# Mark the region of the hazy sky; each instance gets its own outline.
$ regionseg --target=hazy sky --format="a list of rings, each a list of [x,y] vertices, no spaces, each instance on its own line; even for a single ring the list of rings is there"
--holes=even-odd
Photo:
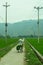
[[[37,10],[34,9],[34,6],[38,7],[36,6],[38,6],[42,7],[41,6],[43,7],[43,0],[0,0],[0,22],[5,22],[5,7],[1,6],[5,4],[5,2],[9,2],[7,3],[11,5],[12,6],[8,7],[8,22],[12,22],[12,23],[23,20],[33,19],[37,19]],[[40,11],[40,18],[43,18],[43,9],[41,10]]]

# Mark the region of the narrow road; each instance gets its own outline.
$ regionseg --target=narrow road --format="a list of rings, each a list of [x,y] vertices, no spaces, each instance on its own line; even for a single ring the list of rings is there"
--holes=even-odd
[[[24,65],[24,52],[22,53],[17,53],[16,47],[14,47],[11,51],[4,56],[0,61],[0,65]]]

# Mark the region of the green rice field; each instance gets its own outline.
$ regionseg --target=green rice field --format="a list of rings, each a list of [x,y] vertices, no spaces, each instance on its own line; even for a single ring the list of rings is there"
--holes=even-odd
[[[28,38],[27,41],[33,45],[43,56],[43,38],[40,38],[39,44],[37,38]]]
[[[13,47],[17,44],[18,38],[7,38],[7,44],[5,38],[0,38],[0,57],[3,57],[7,52],[8,54],[8,50],[9,52],[12,48]]]

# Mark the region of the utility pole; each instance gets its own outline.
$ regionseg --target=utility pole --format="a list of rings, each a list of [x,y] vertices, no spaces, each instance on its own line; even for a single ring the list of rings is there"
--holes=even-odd
[[[6,8],[5,17],[5,38],[7,44],[7,25],[8,27],[7,20],[7,7],[11,6],[7,4],[7,1],[5,5],[2,5]]]
[[[38,44],[39,42],[40,37],[39,32],[39,10],[42,9],[43,9],[43,7],[33,7],[38,10],[38,23],[37,21],[38,27]]]

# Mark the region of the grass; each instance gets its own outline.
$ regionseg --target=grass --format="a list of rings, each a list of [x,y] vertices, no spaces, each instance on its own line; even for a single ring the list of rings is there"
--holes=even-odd
[[[26,65],[43,65],[39,60],[33,51],[33,49],[32,51],[28,44],[26,40],[25,43],[25,58],[26,56],[25,61],[28,60],[30,61],[26,62]]]
[[[6,54],[17,44],[18,38],[8,38],[7,40],[7,44],[6,41],[4,38],[0,38],[0,58],[4,56]]]
[[[32,51],[28,44],[26,40],[28,40],[34,47],[40,51],[41,54],[43,52],[42,47],[43,49],[43,39],[41,37],[40,42],[38,45],[37,40],[38,39],[36,39],[29,38],[25,40],[25,45],[24,43],[25,47],[25,56],[26,58],[25,59],[26,65],[43,65],[39,60],[33,51],[33,49]],[[17,44],[18,38],[8,38],[7,40],[7,44],[5,43],[5,39],[1,38],[0,39],[0,57],[2,57],[9,52],[12,48],[13,47]],[[27,63],[26,60],[29,60]],[[3,50],[3,48],[4,48],[4,49]],[[41,48],[41,49],[40,50],[40,48]],[[41,52],[41,50],[42,50],[42,51]]]
[[[37,38],[28,38],[27,40],[39,51],[43,56],[43,38],[40,38],[40,42],[38,44]]]
[[[0,48],[3,48],[11,44],[16,42],[18,39],[14,38],[16,39],[12,38],[8,38],[7,41],[7,45],[6,42],[5,38],[0,38]]]

